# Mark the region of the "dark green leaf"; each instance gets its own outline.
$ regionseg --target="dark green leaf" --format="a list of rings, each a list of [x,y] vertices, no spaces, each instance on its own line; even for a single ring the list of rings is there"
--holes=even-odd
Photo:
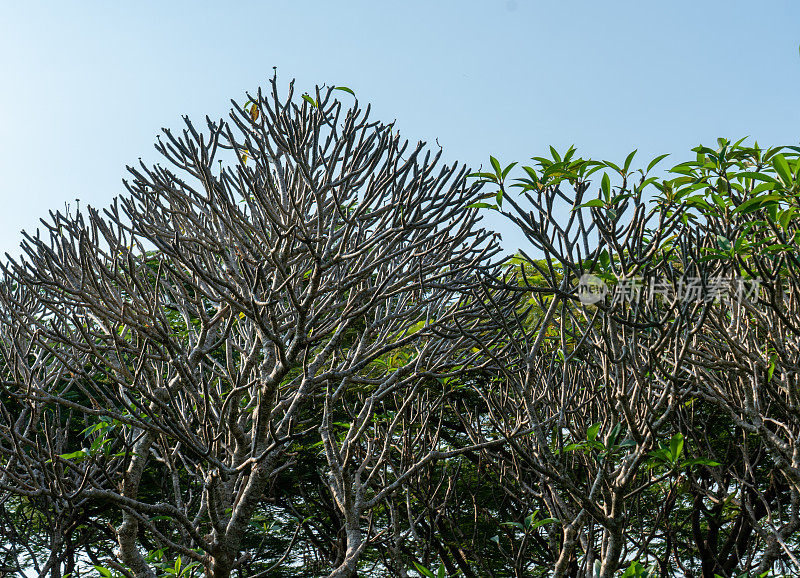
[[[540,527],[546,525],[559,522],[559,520],[554,518],[544,518],[533,523],[532,528],[535,529]]]
[[[478,178],[489,181],[493,182],[497,182],[497,177],[494,173],[480,172],[470,173],[467,177],[472,178]]]
[[[626,158],[623,168],[623,172],[627,174],[633,159],[638,149],[636,149],[630,153]]]
[[[696,458],[694,459],[688,460],[681,465],[684,467],[691,467],[697,465],[701,465],[711,467],[717,467],[721,465],[720,463],[709,459],[703,458]]]
[[[502,522],[501,525],[511,526],[519,529],[523,529],[524,531],[524,526],[522,523],[516,522]]]
[[[767,205],[775,203],[783,197],[776,195],[766,195],[764,196],[749,199],[740,204],[733,212],[740,214],[746,214],[754,212],[762,208]]]
[[[668,156],[669,156],[669,153],[665,154],[663,154],[656,157],[649,163],[646,169],[646,173],[649,173],[652,168],[656,166],[659,162]]]
[[[601,182],[601,189],[604,195],[606,200],[610,200],[610,196],[611,188],[610,179],[607,173],[604,173]]]
[[[492,165],[495,170],[496,175],[498,178],[502,176],[502,170],[501,166],[499,162],[495,157],[491,156],[490,157],[490,161]]]
[[[730,240],[725,237],[721,235],[717,235],[717,243],[720,249],[725,252],[729,252],[732,248],[732,244]]]
[[[513,167],[517,165],[517,164],[518,163],[514,162],[510,164],[502,171],[501,177],[504,179]]]

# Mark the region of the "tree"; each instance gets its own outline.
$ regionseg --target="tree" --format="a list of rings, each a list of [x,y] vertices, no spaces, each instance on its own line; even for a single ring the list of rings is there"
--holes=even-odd
[[[521,513],[547,511],[550,524],[514,521],[524,535],[503,542],[509,562],[532,559],[526,549],[539,542],[556,576],[611,576],[626,566],[630,572],[644,571],[643,562],[663,574],[700,572],[704,577],[764,574],[775,568],[800,570],[792,545],[798,538],[797,450],[800,439],[796,408],[794,315],[797,267],[797,184],[800,167],[796,147],[763,150],[720,139],[719,148],[696,147],[697,160],[674,166],[675,179],[659,180],[648,174],[662,156],[637,173],[630,170],[633,152],[622,165],[573,158],[575,150],[541,159],[510,187],[505,183],[510,170],[492,158],[493,172],[474,175],[499,187],[494,206],[519,227],[537,253],[515,257],[504,279],[487,278],[481,295],[489,318],[508,320],[494,345],[480,344],[502,377],[501,386],[482,390],[495,427],[509,440],[510,452],[487,450],[486,462],[494,462],[509,482],[502,485]],[[603,174],[596,196],[587,197],[591,175],[607,169],[617,180]],[[499,292],[518,294],[517,305],[498,307]],[[609,294],[586,293],[587,281],[606,286]],[[509,435],[529,427],[531,436]]]
[[[181,136],[166,131],[156,147],[171,166],[133,167],[129,193],[104,211],[52,213],[44,235],[27,236],[24,259],[6,264],[2,300],[2,382],[7,399],[0,443],[4,474],[0,488],[32,500],[49,499],[75,512],[103,504],[113,526],[119,561],[106,564],[128,576],[155,577],[150,549],[171,560],[190,562],[215,578],[225,577],[250,559],[248,535],[259,511],[286,524],[292,513],[264,501],[271,483],[297,463],[298,443],[316,437],[325,461],[325,481],[343,528],[344,546],[330,562],[330,576],[354,576],[372,515],[404,481],[429,462],[458,452],[434,435],[412,455],[399,456],[395,444],[412,424],[427,429],[439,410],[437,399],[424,391],[425,380],[452,371],[474,353],[459,353],[463,340],[436,331],[464,312],[454,295],[469,283],[470,273],[497,250],[488,233],[475,227],[478,185],[464,185],[465,168],[438,166],[439,155],[402,141],[390,126],[371,121],[356,101],[350,109],[334,98],[336,88],[322,88],[295,101],[293,89],[281,100],[274,78],[269,95],[260,92],[244,107],[235,104],[229,121],[207,121],[207,132],[198,131],[189,119]],[[401,400],[396,417],[383,412],[386,400]]]
[[[54,577],[81,572],[88,560],[105,576],[485,576],[629,577],[786,575],[800,571],[800,422],[798,418],[798,290],[800,148],[752,148],[722,139],[659,177],[651,175],[663,156],[634,171],[634,152],[619,164],[577,158],[574,148],[522,167],[491,159],[489,173],[439,166],[439,155],[401,141],[392,126],[368,121],[368,112],[335,100],[344,87],[281,98],[274,80],[269,95],[259,94],[202,133],[189,121],[179,137],[167,131],[157,147],[170,165],[132,167],[128,193],[105,210],[52,213],[43,234],[27,236],[24,259],[2,263],[0,302],[0,530],[12,540],[0,545],[3,568]],[[495,210],[526,237],[529,246],[498,264],[495,237],[479,225],[478,209]]]

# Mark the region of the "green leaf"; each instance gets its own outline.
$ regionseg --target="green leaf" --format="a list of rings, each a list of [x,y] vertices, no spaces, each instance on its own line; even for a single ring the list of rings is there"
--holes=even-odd
[[[77,460],[86,459],[88,456],[88,452],[84,449],[78,451],[64,454],[60,454],[59,457],[65,460]]]
[[[534,512],[526,517],[525,516],[524,523],[525,528],[530,528],[531,526],[535,521],[539,511],[538,510],[534,510]]]
[[[421,320],[408,328],[405,335],[411,335],[416,333],[420,331],[425,328],[426,324],[426,320]]]
[[[484,180],[493,182],[497,182],[497,177],[495,174],[483,172],[475,172],[467,175],[468,178],[479,178]]]
[[[622,423],[617,423],[612,429],[609,435],[608,440],[608,445],[611,446],[616,445],[616,442],[622,430]]]
[[[796,209],[793,207],[791,207],[781,212],[778,221],[783,229],[787,231],[789,224],[796,212]]]
[[[601,182],[601,188],[604,195],[607,201],[610,199],[611,186],[610,182],[610,178],[607,173],[604,173]]]
[[[550,524],[559,522],[559,520],[554,518],[544,518],[533,523],[532,528],[536,529],[542,526]]]
[[[709,459],[703,458],[697,458],[688,460],[681,465],[684,467],[689,467],[697,465],[702,465],[712,467],[717,467],[721,465],[721,464],[715,461]]]
[[[638,149],[636,149],[630,153],[626,158],[623,168],[623,172],[627,174],[630,166],[634,157],[637,152]]]
[[[106,578],[112,578],[112,574],[110,570],[107,568],[102,566],[94,565],[93,568],[99,572],[101,576],[105,577]]]
[[[513,162],[507,166],[502,172],[501,177],[504,179],[513,167],[517,165],[517,162]]]
[[[774,222],[777,218],[778,203],[769,203],[764,206],[765,210],[769,216],[770,220]]]
[[[732,245],[731,241],[722,235],[717,235],[717,243],[720,249],[726,253],[731,251]]]
[[[779,175],[786,186],[791,186],[793,183],[792,173],[788,163],[783,155],[779,154],[773,158],[772,164],[774,168]]]
[[[601,199],[593,199],[579,206],[582,207],[603,207],[605,206],[605,202]]]
[[[753,197],[765,191],[769,191],[781,186],[776,180],[776,183],[765,182],[760,184],[753,189],[750,193]]]
[[[773,355],[770,360],[770,364],[767,375],[767,382],[771,382],[774,372],[776,368],[777,354],[773,354]]]
[[[97,437],[92,443],[89,450],[89,453],[95,453],[104,446],[109,443],[111,443],[111,439],[101,437]]]
[[[521,167],[523,168],[532,182],[534,183],[538,183],[539,179],[535,169],[531,167],[527,166],[526,166]]]
[[[671,437],[670,444],[670,452],[673,462],[677,462],[683,451],[684,441],[684,437],[680,432]]]
[[[413,562],[415,569],[427,578],[437,578],[433,572],[427,568],[416,562]]]
[[[490,162],[495,170],[495,173],[499,179],[502,175],[502,170],[501,166],[499,162],[495,157],[491,156],[490,157]]]
[[[744,172],[738,173],[733,177],[740,178],[747,178],[776,184],[780,184],[778,180],[771,176],[766,174],[752,171],[746,171]]]
[[[349,87],[343,86],[334,86],[333,89],[347,92],[354,96],[355,96],[355,92],[351,89]]]
[[[311,96],[307,94],[302,94],[302,98],[309,103],[312,107],[317,108],[318,106],[316,100],[311,97]]]
[[[86,437],[87,437],[91,434],[96,432],[108,426],[105,422],[101,422],[96,424],[88,426],[81,431],[80,433]]]
[[[652,168],[656,166],[659,162],[668,156],[669,156],[669,153],[665,154],[663,154],[656,157],[649,163],[647,167],[645,173],[649,173]]]
[[[739,214],[746,214],[754,212],[768,205],[774,204],[783,198],[781,195],[765,195],[749,199],[740,204],[733,212]]]
[[[597,422],[589,427],[587,431],[587,441],[592,442],[597,438],[601,426],[601,422]]]
[[[497,205],[481,202],[477,202],[471,204],[466,207],[469,208],[473,208],[482,209],[486,208],[491,209],[497,209]]]

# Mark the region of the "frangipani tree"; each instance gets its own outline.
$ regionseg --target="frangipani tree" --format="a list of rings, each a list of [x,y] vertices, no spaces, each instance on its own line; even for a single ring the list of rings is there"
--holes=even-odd
[[[453,371],[474,352],[461,353],[461,338],[436,331],[466,311],[457,301],[473,272],[497,251],[487,232],[475,227],[478,186],[464,185],[465,168],[438,165],[439,155],[402,141],[390,126],[371,121],[356,101],[350,108],[335,99],[337,88],[318,88],[314,95],[280,97],[274,79],[270,91],[253,96],[244,108],[235,104],[229,121],[209,121],[202,132],[189,119],[181,135],[166,131],[156,147],[169,164],[134,167],[128,192],[107,209],[52,214],[43,234],[26,238],[24,259],[4,265],[0,343],[2,383],[9,400],[0,430],[1,490],[32,498],[44,496],[75,509],[101,503],[109,508],[119,561],[107,563],[127,576],[155,577],[151,547],[222,578],[249,559],[246,537],[272,480],[293,464],[293,444],[312,435],[321,442],[329,488],[343,521],[344,545],[331,561],[331,576],[351,576],[369,536],[368,515],[420,466],[453,450],[433,437],[409,459],[397,460],[394,443],[409,420],[376,415],[381,404],[392,396],[418,408],[424,379]],[[430,399],[415,420],[435,423],[436,399]],[[350,418],[343,431],[332,423],[344,411]]]
[[[498,187],[494,208],[523,231],[534,251],[513,258],[504,279],[487,278],[482,293],[488,317],[506,319],[496,346],[483,348],[501,378],[500,385],[482,390],[497,430],[507,433],[512,451],[485,450],[487,463],[495,464],[503,489],[519,512],[547,512],[544,516],[507,521],[520,529],[497,543],[508,564],[522,571],[546,565],[557,576],[612,576],[626,567],[626,575],[764,575],[774,570],[800,569],[795,553],[800,519],[797,479],[798,440],[797,333],[798,147],[762,149],[720,139],[719,148],[696,147],[696,160],[675,165],[666,181],[649,174],[662,157],[657,157],[642,171],[631,171],[633,153],[620,165],[574,158],[574,149],[542,159],[509,185],[513,164],[505,168],[492,158],[493,171],[474,175]],[[498,307],[498,293],[518,295],[517,305]],[[527,428],[534,430],[530,437],[509,435]]]

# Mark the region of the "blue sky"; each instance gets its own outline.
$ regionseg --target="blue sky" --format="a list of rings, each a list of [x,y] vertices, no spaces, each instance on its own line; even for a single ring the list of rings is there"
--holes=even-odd
[[[353,87],[362,102],[372,102],[376,118],[398,121],[400,132],[412,140],[440,141],[447,158],[478,166],[492,154],[507,162],[543,154],[551,144],[562,150],[574,143],[582,155],[618,161],[638,147],[641,161],[666,151],[681,159],[693,145],[749,135],[763,144],[797,144],[800,136],[800,3],[791,0],[751,2],[542,1],[524,0],[397,2],[378,0],[359,2],[283,1],[265,2],[3,2],[0,8],[0,252],[16,253],[21,229],[35,230],[39,218],[77,198],[100,207],[122,192],[126,164],[157,159],[152,146],[160,127],[179,127],[182,113],[194,118],[225,115],[230,101],[266,82],[275,65],[282,82],[296,77],[301,92],[323,82]]]

